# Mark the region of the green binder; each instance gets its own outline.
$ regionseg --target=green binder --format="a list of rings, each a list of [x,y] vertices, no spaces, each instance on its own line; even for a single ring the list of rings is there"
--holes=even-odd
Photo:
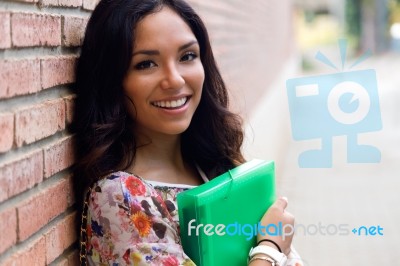
[[[179,193],[177,198],[180,223],[180,230],[183,248],[186,254],[199,266],[219,266],[223,265],[238,266],[247,265],[247,258],[250,248],[255,245],[258,227],[258,223],[265,212],[276,199],[274,172],[274,162],[268,162],[260,160],[253,160],[237,167],[215,178],[209,182],[192,189]]]

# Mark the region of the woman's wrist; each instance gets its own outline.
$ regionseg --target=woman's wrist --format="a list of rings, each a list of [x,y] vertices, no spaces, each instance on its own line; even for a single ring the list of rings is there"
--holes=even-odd
[[[248,266],[264,266],[262,265],[281,266],[286,264],[287,258],[285,254],[281,252],[281,248],[275,241],[268,239],[263,239],[258,241],[256,246],[249,251],[249,257]]]
[[[274,265],[274,261],[271,259],[269,257],[256,255],[249,261],[248,266],[272,266]]]
[[[258,246],[259,246],[263,245],[271,247],[282,253],[282,252],[281,250],[277,248],[276,244],[270,242],[264,241],[258,244]]]
[[[256,255],[254,256],[255,260],[250,260],[248,266],[264,266],[268,265],[269,266],[274,264],[269,260],[263,259],[261,259],[265,256]],[[259,240],[257,246],[263,245],[271,247],[279,251],[275,244],[268,241],[265,241]]]

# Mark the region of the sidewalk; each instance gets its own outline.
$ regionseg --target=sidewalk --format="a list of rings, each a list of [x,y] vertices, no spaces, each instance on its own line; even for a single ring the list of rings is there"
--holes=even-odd
[[[388,54],[369,59],[360,65],[359,69],[375,69],[377,76],[383,127],[381,131],[360,135],[359,140],[363,143],[373,145],[381,151],[382,159],[380,163],[374,164],[347,164],[346,159],[346,137],[334,137],[333,142],[333,167],[326,169],[313,169],[299,168],[297,162],[298,155],[303,151],[313,148],[309,142],[295,142],[290,138],[287,145],[287,150],[281,151],[285,156],[277,176],[278,193],[289,198],[289,211],[296,216],[296,223],[306,226],[309,232],[299,231],[295,237],[294,245],[302,257],[306,265],[314,266],[379,265],[400,265],[400,254],[398,250],[400,246],[400,230],[397,225],[400,221],[400,143],[400,55]],[[383,236],[378,235],[372,236],[356,235],[350,231],[363,226],[379,226],[383,228]],[[287,126],[280,127],[289,132],[280,132],[283,137],[287,136],[291,137],[290,122],[286,120]],[[287,114],[287,104],[282,104],[280,110],[276,110],[277,114]],[[253,125],[265,125],[262,116],[258,116],[258,121],[251,121]],[[315,231],[319,226],[325,233],[328,226],[329,233],[322,234]],[[338,233],[347,233],[342,236]],[[286,115],[282,119],[287,119]]]

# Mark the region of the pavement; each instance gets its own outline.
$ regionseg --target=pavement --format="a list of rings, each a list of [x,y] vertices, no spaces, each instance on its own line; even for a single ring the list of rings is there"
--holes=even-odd
[[[348,265],[400,265],[400,111],[400,54],[389,53],[367,59],[357,69],[372,69],[376,71],[383,128],[379,131],[359,134],[358,139],[360,143],[372,145],[381,150],[381,161],[377,163],[346,163],[346,136],[333,137],[333,168],[299,168],[298,163],[298,156],[301,152],[320,146],[319,141],[294,141],[291,134],[289,114],[284,80],[293,77],[283,73],[278,85],[280,91],[266,96],[264,102],[248,118],[247,131],[250,135],[245,146],[246,156],[277,160],[277,194],[289,197],[289,211],[295,215],[298,228],[294,238],[294,245],[302,257],[305,265],[315,266]]]

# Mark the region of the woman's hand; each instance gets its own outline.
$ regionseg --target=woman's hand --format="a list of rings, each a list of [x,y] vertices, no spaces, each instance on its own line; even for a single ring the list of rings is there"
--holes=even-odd
[[[294,231],[294,216],[285,210],[288,203],[286,197],[281,197],[275,201],[261,219],[260,223],[264,228],[261,233],[264,233],[264,235],[259,232],[257,236],[257,241],[264,239],[268,239],[273,241],[278,244],[284,254],[287,255],[290,253],[290,248],[293,237]],[[276,248],[276,246],[269,242],[265,241],[259,244],[262,245],[267,245]],[[284,231],[278,234],[275,230],[280,227],[279,226],[280,221],[283,225],[279,229]],[[271,223],[274,227],[270,226],[267,232],[265,230],[265,226],[270,225]],[[273,235],[267,233],[269,232],[273,234]]]

